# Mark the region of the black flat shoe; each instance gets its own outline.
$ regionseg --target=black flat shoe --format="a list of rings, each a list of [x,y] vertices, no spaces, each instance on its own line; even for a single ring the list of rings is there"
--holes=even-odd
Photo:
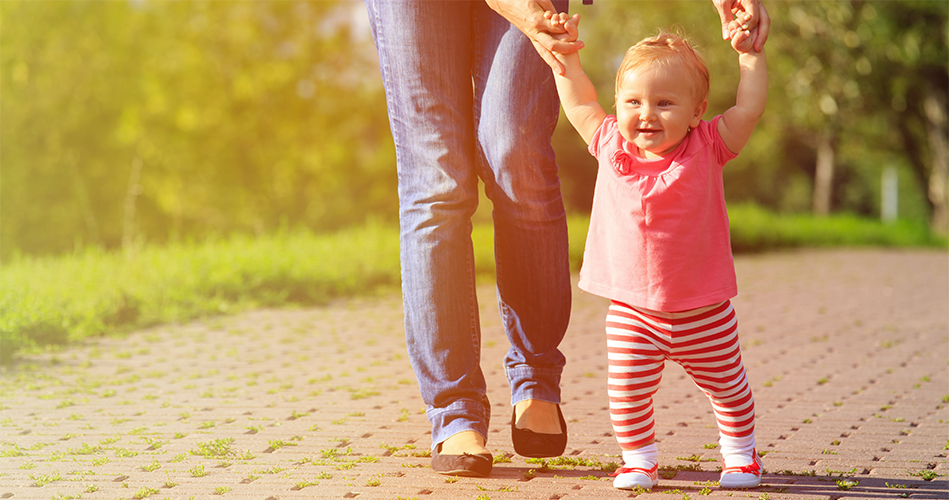
[[[493,464],[493,459],[492,455],[488,453],[475,455],[464,453],[461,455],[444,455],[439,453],[441,446],[440,443],[433,452],[431,463],[431,467],[436,473],[445,475],[469,477],[486,477],[490,474]]]
[[[520,429],[515,426],[515,418],[516,414],[512,414],[511,427],[512,436],[515,452],[522,456],[530,458],[548,458],[561,456],[565,450],[567,441],[567,427],[561,410],[558,404],[557,409],[558,415],[563,432],[559,434],[551,434],[537,433],[528,429]]]

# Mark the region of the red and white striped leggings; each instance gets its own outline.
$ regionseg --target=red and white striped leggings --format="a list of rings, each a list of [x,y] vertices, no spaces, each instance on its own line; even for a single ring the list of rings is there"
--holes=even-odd
[[[733,307],[729,301],[717,305],[679,313],[663,313],[635,308],[613,300],[606,321],[609,366],[608,387],[610,412],[613,428],[622,449],[635,449],[655,440],[652,399],[658,388],[666,358],[677,362],[688,372],[697,386],[710,398],[721,436],[736,438],[753,436],[755,419],[753,398],[741,359],[737,333],[737,321]]]

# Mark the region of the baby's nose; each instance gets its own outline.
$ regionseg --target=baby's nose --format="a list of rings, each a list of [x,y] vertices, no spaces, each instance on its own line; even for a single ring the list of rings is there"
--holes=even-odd
[[[655,115],[653,107],[647,105],[641,106],[640,115],[640,119],[643,121],[652,121],[655,119]]]

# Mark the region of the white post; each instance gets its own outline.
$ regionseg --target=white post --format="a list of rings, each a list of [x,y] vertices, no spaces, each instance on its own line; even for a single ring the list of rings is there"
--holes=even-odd
[[[883,169],[881,187],[881,220],[885,223],[890,223],[894,221],[898,218],[898,173],[896,167],[892,166],[888,166]]]

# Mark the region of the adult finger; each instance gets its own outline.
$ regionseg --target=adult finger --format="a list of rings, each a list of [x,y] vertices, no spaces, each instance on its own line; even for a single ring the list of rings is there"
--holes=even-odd
[[[534,48],[551,69],[559,75],[563,75],[565,71],[565,67],[556,57],[553,53],[537,41],[535,40],[531,40]]]
[[[523,14],[526,18],[520,23],[514,23],[521,31],[530,36],[551,30],[549,19],[546,15],[549,11],[555,14],[559,13],[550,0],[535,0],[528,3],[526,10]],[[563,33],[562,27],[557,27],[554,31],[559,33]]]
[[[713,3],[719,14],[721,20],[722,38],[727,41],[730,37],[730,33],[728,27],[729,23],[735,18],[732,12],[732,6],[735,2],[735,0],[712,0]]]
[[[760,0],[740,0],[741,7],[750,17],[751,21],[751,25],[749,25],[748,29],[751,29],[755,27],[755,23],[758,19],[758,14],[759,10]]]
[[[582,48],[583,43],[579,41],[573,41],[571,42],[560,40],[548,33],[544,32],[539,32],[531,39],[534,43],[544,47],[547,51],[567,54],[576,52]]]
[[[579,51],[583,46],[583,42],[579,41],[569,42],[558,40],[549,34],[549,33],[537,33],[531,40],[535,48],[541,57],[547,62],[549,66],[559,74],[563,74],[564,68],[563,64],[557,59],[554,53],[565,54],[573,53]]]
[[[758,29],[758,36],[755,45],[755,50],[760,52],[764,46],[769,34],[771,21],[767,10],[763,4],[760,4],[758,11],[759,16]]]
[[[559,12],[554,6],[551,0],[536,0],[536,4],[544,11]]]

